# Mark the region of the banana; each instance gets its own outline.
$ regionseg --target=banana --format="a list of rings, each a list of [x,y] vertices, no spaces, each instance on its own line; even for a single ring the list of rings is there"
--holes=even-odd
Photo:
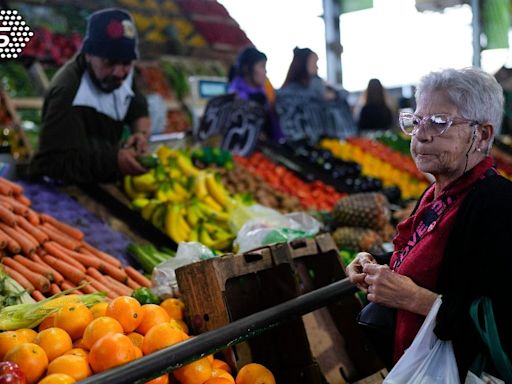
[[[177,158],[177,164],[181,171],[187,176],[197,176],[200,172],[200,170],[194,166],[190,158],[184,154],[178,153]]]
[[[188,240],[192,242],[198,242],[199,240],[199,230],[198,226],[194,226],[193,228],[192,226],[190,233],[189,238]]]
[[[154,171],[151,171],[141,175],[132,176],[132,184],[135,190],[141,192],[153,192],[157,190],[158,186]]]
[[[138,210],[142,210],[145,206],[149,204],[150,200],[144,197],[138,197],[133,200],[132,199],[131,205],[134,209]]]
[[[189,197],[189,193],[179,182],[175,181],[172,183],[172,187],[176,194],[180,197],[184,199],[186,199]]]
[[[167,211],[165,215],[165,232],[172,240],[178,244],[179,242],[186,241],[186,234],[181,230],[180,223],[180,213],[182,206],[178,204],[167,205]]]
[[[200,219],[200,215],[198,211],[197,206],[193,203],[190,204],[186,206],[186,219],[189,224],[193,227],[196,226]]]
[[[204,227],[200,225],[199,228],[199,242],[208,247],[209,248],[213,248],[213,247],[215,243],[213,239],[210,236],[208,232]]]
[[[165,220],[167,209],[166,204],[162,203],[161,203],[156,206],[156,207],[154,211],[152,212],[151,217],[151,223],[157,228],[165,232]]]
[[[212,208],[201,201],[200,200],[197,204],[197,205],[201,211],[206,217],[207,218],[211,220],[217,220],[223,222],[227,222],[229,219],[229,214],[228,214],[224,212],[213,210]]]
[[[196,196],[200,199],[204,198],[204,197],[208,196],[208,190],[207,190],[205,182],[206,182],[205,176],[205,172],[201,170],[196,176],[194,182],[194,192]]]
[[[220,205],[214,198],[209,195],[206,196],[201,200],[207,205],[214,210],[218,212],[222,212],[223,210],[223,206]]]
[[[133,200],[140,197],[146,197],[146,195],[145,194],[134,190],[134,188],[132,182],[132,176],[128,175],[125,175],[123,179],[123,187],[125,192],[131,200]]]
[[[222,184],[217,181],[213,173],[207,173],[205,179],[205,184],[208,191],[215,201],[223,207],[225,207],[229,198],[224,189]]]
[[[181,204],[178,216],[178,223],[180,232],[181,232],[184,239],[183,241],[188,241],[190,234],[191,228],[190,226],[187,222],[185,218],[186,212],[185,206]]]
[[[149,200],[148,204],[147,204],[142,208],[141,213],[142,217],[146,220],[150,220],[152,216],[153,213],[157,207],[160,202],[157,200],[151,199],[153,200]]]

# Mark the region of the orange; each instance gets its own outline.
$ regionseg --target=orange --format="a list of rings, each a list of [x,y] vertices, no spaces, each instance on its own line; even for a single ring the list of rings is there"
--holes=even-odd
[[[229,373],[233,372],[232,371],[231,368],[227,363],[222,360],[218,359],[214,359],[212,362],[212,367],[215,368],[224,370]]]
[[[85,349],[81,348],[74,348],[69,350],[64,353],[66,355],[71,355],[80,356],[86,358],[88,357],[88,353]]]
[[[27,342],[33,342],[33,341],[37,335],[37,332],[32,329],[28,328],[23,328],[15,331],[18,334],[23,337],[26,341]]]
[[[217,368],[213,368],[212,371],[212,378],[220,378],[227,379],[230,383],[231,384],[235,384],[235,381],[232,375],[224,370]]]
[[[127,363],[135,358],[135,352],[134,347],[130,339],[125,335],[118,333],[109,333],[98,340],[92,347],[89,353],[89,362],[93,371],[96,373]]]
[[[276,384],[275,379],[271,371],[264,366],[260,364],[254,363],[249,363],[242,367],[238,373],[235,380],[236,384]]]
[[[71,336],[72,340],[76,340],[80,338],[88,324],[93,320],[93,315],[89,308],[84,303],[69,303],[61,307],[55,316],[54,326],[63,329]]]
[[[76,339],[78,340],[73,341],[73,348],[76,348],[87,349],[83,343],[83,338]]]
[[[75,379],[73,377],[66,374],[60,373],[54,373],[56,374],[52,374],[48,375],[38,382],[38,384],[72,384],[76,383]]]
[[[145,384],[169,384],[169,377],[167,373],[156,378],[146,382]]]
[[[179,380],[181,384],[201,384],[210,378],[212,373],[212,369],[210,361],[206,358],[202,358],[186,365],[173,371],[175,378]]]
[[[106,311],[106,315],[116,319],[121,325],[125,333],[129,333],[133,331],[138,327],[142,320],[141,304],[134,298],[127,296],[119,296],[111,301],[108,305]]]
[[[146,355],[169,346],[181,342],[188,336],[183,332],[175,328],[169,323],[165,322],[166,323],[161,323],[154,326],[148,331],[144,337],[142,348],[144,355]]]
[[[202,383],[205,384],[230,384],[234,383],[234,380],[230,380],[226,378],[218,377],[213,377]]]
[[[88,377],[92,374],[91,370],[89,366],[87,358],[81,356],[71,355],[63,355],[58,357],[49,364],[47,372],[48,374],[59,373],[63,373],[68,375],[72,377],[77,381],[84,379]]]
[[[119,322],[113,318],[105,316],[102,316],[95,319],[87,325],[83,334],[82,343],[89,350],[95,342],[99,339],[105,335],[109,333],[123,333],[123,328]]]
[[[144,340],[144,336],[136,332],[134,332],[127,334],[127,336],[132,341],[133,345],[139,348],[142,348],[143,340]]]
[[[173,319],[171,317],[170,324],[186,333],[187,334],[189,333],[189,329],[187,325],[183,320],[179,320]]]
[[[55,315],[52,315],[47,317],[39,324],[38,328],[39,332],[45,329],[52,327],[54,327],[54,323]]]
[[[143,356],[143,354],[141,348],[137,347],[138,346],[133,346],[135,355],[134,359],[137,359]]]
[[[154,326],[158,324],[166,322],[167,324],[170,320],[170,318],[166,311],[161,307],[157,305],[153,304],[146,304],[141,306],[142,314],[142,321],[136,329],[137,332],[144,335]]]
[[[16,331],[8,331],[0,333],[0,360],[3,361],[6,354],[14,347],[20,344],[27,342],[25,335],[17,333]]]
[[[171,319],[180,320],[184,319],[183,318],[185,305],[183,301],[179,299],[175,298],[168,298],[166,299],[160,303],[160,306],[165,309]]]
[[[63,330],[63,329],[52,327],[39,332],[34,340],[34,343],[39,345],[45,351],[49,361],[53,360],[57,357],[62,355],[69,350],[72,349],[72,342],[71,338],[66,331]]]
[[[101,302],[92,306],[90,309],[92,313],[94,318],[97,318],[102,316],[106,316],[106,311],[109,304],[108,302]]]
[[[11,349],[5,356],[5,360],[13,362],[18,364],[25,375],[28,384],[36,383],[38,379],[40,379],[45,372],[48,365],[48,359],[44,350],[39,345],[32,343],[22,343]]]

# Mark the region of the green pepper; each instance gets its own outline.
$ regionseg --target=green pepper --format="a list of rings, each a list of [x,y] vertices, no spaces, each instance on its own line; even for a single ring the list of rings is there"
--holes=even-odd
[[[145,287],[142,287],[135,289],[132,294],[132,297],[136,299],[141,305],[148,304],[154,304],[158,305],[161,301],[159,297],[152,292],[149,288]]]
[[[151,155],[147,155],[145,156],[141,156],[137,157],[138,162],[143,166],[146,168],[155,168],[158,164],[158,158],[155,156]]]

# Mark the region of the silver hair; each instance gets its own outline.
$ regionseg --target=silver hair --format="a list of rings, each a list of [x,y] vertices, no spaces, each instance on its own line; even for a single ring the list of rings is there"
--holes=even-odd
[[[481,122],[489,122],[493,125],[494,130],[488,150],[489,150],[495,135],[498,135],[501,129],[504,107],[504,101],[503,90],[495,78],[486,72],[478,68],[469,67],[461,69],[446,69],[439,71],[429,73],[421,78],[417,87],[415,95],[417,101],[421,99],[423,96],[436,91],[446,91],[452,102],[457,108],[462,117],[471,120],[475,120]]]

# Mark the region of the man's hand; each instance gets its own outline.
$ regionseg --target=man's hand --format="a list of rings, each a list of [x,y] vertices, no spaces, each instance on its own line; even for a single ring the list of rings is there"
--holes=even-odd
[[[144,167],[136,160],[139,155],[134,147],[129,148],[121,148],[118,152],[118,165],[120,172],[124,175],[137,175],[142,174],[147,172],[149,170]]]
[[[366,292],[369,285],[365,282],[366,273],[363,272],[363,268],[368,264],[377,264],[376,260],[374,259],[372,255],[366,252],[360,252],[354,259],[346,268],[346,273],[350,281],[360,289]]]
[[[136,156],[141,156],[149,154],[150,150],[149,144],[147,138],[144,134],[139,133],[135,133],[128,137],[128,138],[122,147],[126,149],[132,148],[135,150]]]

